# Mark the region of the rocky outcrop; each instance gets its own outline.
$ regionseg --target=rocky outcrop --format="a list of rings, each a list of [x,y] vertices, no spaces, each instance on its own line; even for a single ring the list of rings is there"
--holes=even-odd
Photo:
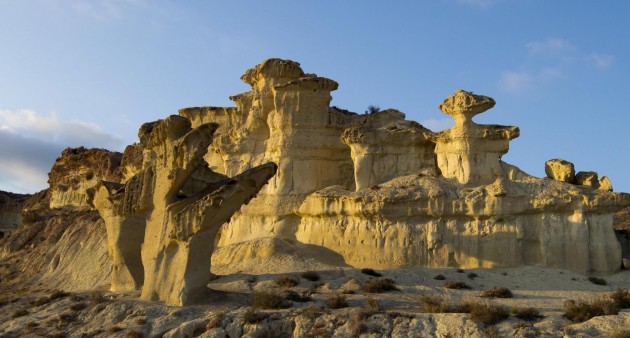
[[[95,186],[99,180],[104,180],[118,182],[122,181],[118,169],[123,154],[117,152],[113,152],[103,149],[87,149],[83,147],[65,149],[53,165],[49,174],[49,178],[50,208],[61,208],[67,206],[89,208],[87,201],[88,199],[87,190]]]
[[[109,252],[115,267],[112,276],[112,290],[138,289],[142,285],[142,299],[158,300],[177,305],[189,304],[202,294],[210,277],[210,259],[216,234],[222,225],[244,204],[248,203],[276,172],[276,165],[272,163],[257,166],[231,178],[215,173],[205,166],[203,158],[218,126],[212,123],[202,124],[193,129],[188,119],[174,115],[160,121],[142,141],[144,148],[144,159],[141,171],[133,176],[123,185],[102,181],[94,188],[92,203],[99,211],[107,226]]]
[[[6,236],[7,236],[22,224],[22,207],[24,203],[31,195],[21,194],[16,194],[8,192],[0,191],[0,240]]]
[[[575,179],[575,169],[573,163],[560,159],[553,159],[545,162],[545,172],[548,178],[563,182],[574,183]]]

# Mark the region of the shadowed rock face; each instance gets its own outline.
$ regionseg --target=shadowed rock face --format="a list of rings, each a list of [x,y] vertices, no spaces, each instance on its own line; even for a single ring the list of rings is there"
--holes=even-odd
[[[158,123],[143,142],[144,149],[142,170],[133,176],[123,185],[107,182],[100,182],[93,192],[93,204],[105,221],[107,227],[109,252],[114,265],[112,276],[112,290],[130,290],[142,287],[142,298],[148,300],[158,300],[177,305],[189,304],[206,289],[206,285],[210,277],[210,260],[216,234],[222,225],[244,204],[249,202],[276,172],[276,164],[268,163],[252,168],[232,178],[214,172],[207,168],[203,159],[218,125],[213,123],[203,124],[193,129],[188,119],[178,116],[171,116]]]

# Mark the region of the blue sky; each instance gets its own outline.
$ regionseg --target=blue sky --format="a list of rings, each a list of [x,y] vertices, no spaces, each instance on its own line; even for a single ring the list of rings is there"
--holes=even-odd
[[[630,115],[626,103],[630,95],[630,1],[461,0],[403,1],[222,1],[76,0],[0,0],[0,191],[33,192],[46,187],[46,173],[63,148],[80,145],[120,150],[137,139],[137,130],[141,123],[176,113],[178,108],[204,105],[233,106],[227,97],[249,90],[239,79],[245,70],[272,56],[299,61],[305,71],[336,80],[340,85],[330,104],[361,113],[371,104],[400,110],[435,131],[451,126],[450,118],[436,108],[443,99],[459,88],[493,97],[498,102],[494,109],[476,118],[477,122],[520,126],[522,136],[514,140],[505,160],[536,176],[544,176],[544,161],[558,157],[574,162],[578,171],[596,171],[610,178],[616,191],[630,191]]]

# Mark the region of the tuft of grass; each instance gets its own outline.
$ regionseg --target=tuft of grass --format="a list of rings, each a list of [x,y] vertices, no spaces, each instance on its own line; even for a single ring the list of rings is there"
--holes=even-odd
[[[590,302],[569,300],[564,303],[564,312],[563,316],[575,323],[580,323],[597,316],[610,315],[614,315],[618,314],[619,310],[614,301],[602,298],[600,299],[596,299]]]
[[[394,291],[399,289],[395,285],[394,281],[388,278],[383,279],[377,278],[379,279],[374,279],[366,281],[362,288],[364,292],[371,293],[381,293],[389,291]]]
[[[440,296],[422,295],[420,301],[420,307],[422,312],[427,313],[455,313],[468,312],[465,306],[450,303]]]
[[[444,280],[447,278],[444,275],[440,274],[437,275],[432,278],[435,280]]]
[[[256,291],[252,293],[252,300],[251,305],[256,308],[269,309],[279,309],[289,307],[284,297],[276,293],[263,291]]]
[[[348,306],[348,304],[346,296],[339,294],[332,296],[327,300],[327,306],[332,309],[337,309],[344,308]]]
[[[295,286],[299,284],[299,282],[297,279],[287,276],[281,276],[283,277],[278,277],[275,281],[276,284],[282,287],[286,288],[290,288]]]
[[[382,274],[377,272],[374,270],[370,268],[363,268],[365,269],[361,269],[361,273],[371,276],[376,277],[382,277]]]
[[[588,280],[592,283],[598,285],[607,285],[607,281],[602,278],[594,277],[589,277]]]
[[[513,296],[512,292],[507,288],[503,287],[496,287],[490,290],[482,291],[480,294],[481,297],[494,298],[512,298]]]
[[[471,287],[467,284],[463,282],[459,281],[449,281],[444,284],[444,287],[450,289],[458,289],[456,290],[463,289],[471,289]]]
[[[467,274],[467,276],[469,279],[473,279],[479,276],[477,275],[479,274],[473,273],[475,272],[471,272]]]
[[[260,312],[254,309],[250,308],[248,308],[245,312],[243,316],[245,323],[250,324],[256,324],[261,322],[269,317],[269,314]]]
[[[371,297],[368,297],[365,302],[365,304],[364,306],[366,310],[373,313],[375,312],[379,312],[381,309],[381,307],[378,301],[375,299]]]
[[[322,308],[314,305],[311,305],[298,312],[298,314],[305,317],[309,319],[315,319],[322,315],[324,312]]]
[[[311,281],[315,282],[320,280],[320,276],[317,272],[311,271],[307,271],[303,273],[302,272],[301,277],[309,281]]]
[[[543,318],[544,316],[540,314],[540,312],[536,309],[532,307],[528,307],[526,308],[522,308],[517,310],[514,314],[515,317],[522,320],[529,321],[534,321]]]
[[[27,315],[28,315],[28,311],[24,309],[21,309],[14,311],[11,317],[13,319]]]
[[[509,317],[509,313],[506,307],[497,304],[476,302],[477,301],[471,301],[466,304],[468,308],[470,315],[470,319],[475,322],[479,324],[489,325],[493,325]]]

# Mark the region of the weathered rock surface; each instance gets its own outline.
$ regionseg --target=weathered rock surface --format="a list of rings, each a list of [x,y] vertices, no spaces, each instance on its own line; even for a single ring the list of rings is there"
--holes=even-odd
[[[118,182],[122,179],[117,169],[121,163],[122,154],[117,152],[113,152],[103,149],[87,149],[83,147],[78,148],[69,148],[63,151],[61,155],[53,165],[49,174],[50,208],[60,208],[68,206],[89,208],[87,201],[88,199],[87,190],[95,186],[98,180],[104,180]]]
[[[545,172],[548,178],[563,182],[574,183],[575,179],[575,169],[573,163],[560,159],[553,159],[545,162]]]
[[[216,235],[221,226],[244,204],[248,203],[276,172],[276,166],[272,163],[257,166],[231,178],[215,173],[205,166],[203,158],[218,126],[211,123],[200,125],[193,129],[188,119],[173,115],[151,126],[151,130],[140,134],[144,155],[142,170],[134,175],[123,185],[101,181],[93,191],[93,203],[107,224],[108,242],[114,266],[112,290],[133,290],[142,286],[142,299],[159,300],[178,305],[189,304],[202,294],[210,277],[210,258],[212,254]]]
[[[597,172],[589,171],[581,171],[576,174],[575,179],[576,184],[591,187],[596,189],[599,188],[599,183],[598,176]]]
[[[22,207],[24,203],[30,196],[25,194],[16,194],[8,192],[0,191],[0,239],[1,239],[7,236],[22,224]]]

